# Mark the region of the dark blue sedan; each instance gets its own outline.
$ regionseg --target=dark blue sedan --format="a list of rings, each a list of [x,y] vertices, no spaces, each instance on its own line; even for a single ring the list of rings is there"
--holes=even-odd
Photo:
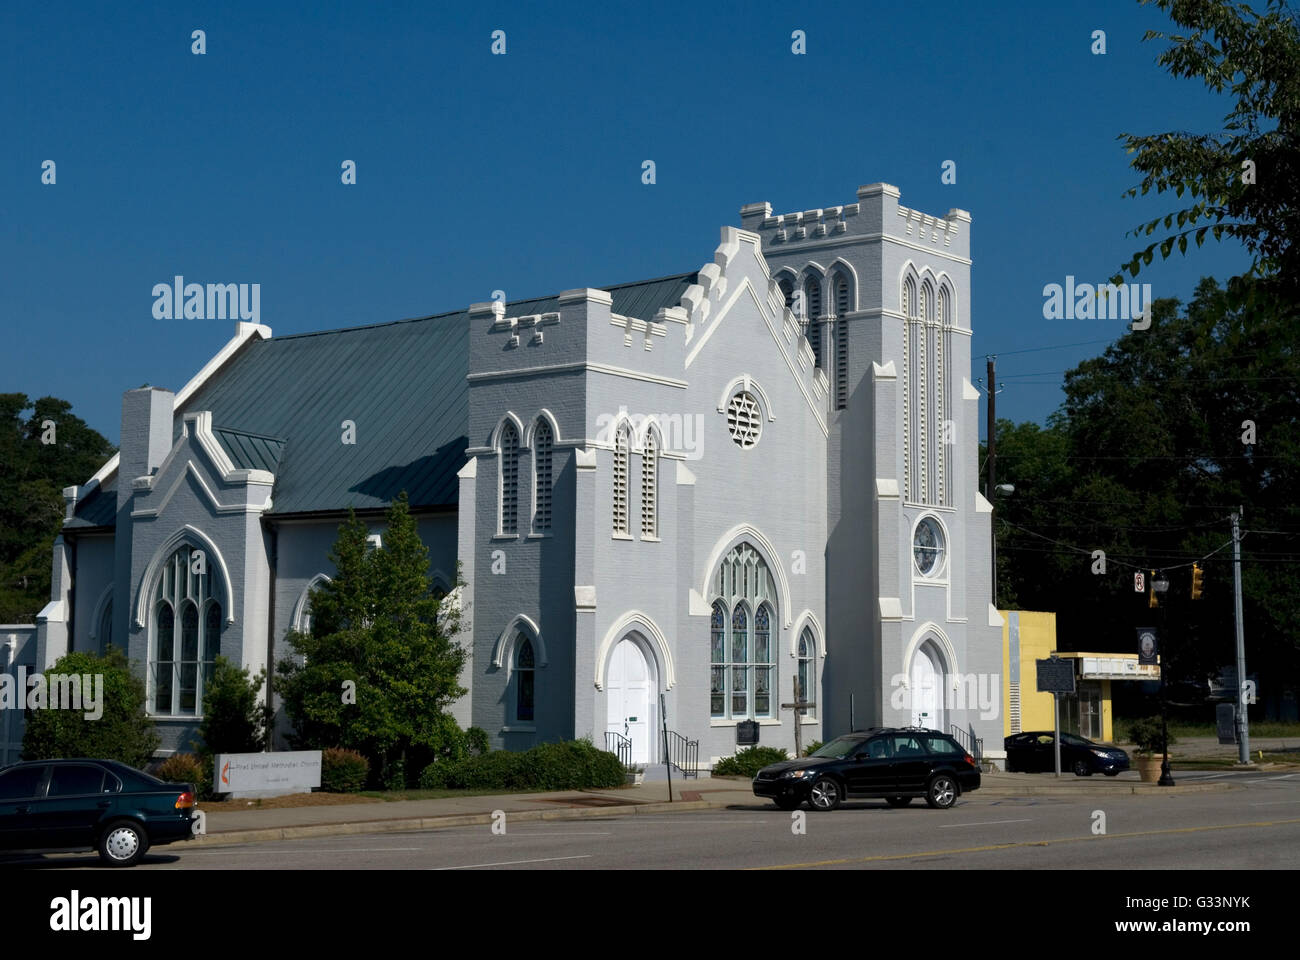
[[[90,759],[61,759],[20,762],[0,770],[0,849],[9,852],[52,852],[97,850],[104,864],[114,867],[135,866],[150,847],[189,839],[194,832],[195,787],[191,784],[168,784],[118,761]]]
[[[1100,744],[1074,734],[1062,732],[1061,737],[1061,771],[1071,771],[1077,776],[1088,776],[1094,773],[1114,776],[1130,767],[1129,755],[1122,749],[1110,745]],[[1050,772],[1055,770],[1055,739],[1052,731],[1037,731],[1012,735],[1004,740],[1008,772]]]

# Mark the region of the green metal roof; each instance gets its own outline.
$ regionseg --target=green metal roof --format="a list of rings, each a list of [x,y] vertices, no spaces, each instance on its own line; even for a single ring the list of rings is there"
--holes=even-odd
[[[274,438],[221,427],[213,427],[213,433],[228,455],[237,469],[255,469],[276,472],[285,441],[279,438]]]
[[[175,434],[179,436],[184,412],[211,410],[214,433],[237,467],[269,470],[276,474],[272,511],[275,515],[385,507],[404,489],[414,507],[454,506],[458,497],[458,470],[464,465],[468,426],[468,311],[459,311],[417,319],[251,341],[177,411]],[[661,307],[679,305],[682,294],[698,275],[692,273],[608,287],[614,313],[651,320]],[[509,303],[511,315],[558,311],[558,296]],[[355,444],[343,444],[344,420],[355,424]]]

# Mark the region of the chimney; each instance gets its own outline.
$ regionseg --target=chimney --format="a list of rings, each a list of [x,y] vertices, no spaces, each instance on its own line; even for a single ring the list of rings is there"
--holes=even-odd
[[[130,497],[132,480],[152,473],[162,462],[172,448],[174,394],[162,388],[146,387],[125,392],[123,397],[118,478],[119,506],[123,496]]]

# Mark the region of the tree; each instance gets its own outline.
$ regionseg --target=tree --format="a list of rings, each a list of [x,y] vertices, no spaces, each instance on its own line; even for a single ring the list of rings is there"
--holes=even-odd
[[[454,639],[462,624],[457,591],[441,601],[435,597],[428,574],[429,560],[403,492],[389,508],[382,549],[369,549],[366,525],[352,513],[341,526],[330,556],[338,575],[311,593],[311,632],[292,631],[287,638],[297,657],[280,661],[277,670],[286,712],[296,729],[295,744],[312,748],[342,747],[358,750],[372,759],[372,774],[380,783],[392,783],[396,771],[417,773],[444,750],[452,728],[446,709],[467,691],[457,683],[466,655]]]
[[[1065,375],[1065,402],[1044,429],[1032,424],[999,424],[998,478],[1014,484],[1017,493],[999,501],[997,516],[1001,598],[1029,609],[1057,610],[1060,649],[1126,649],[1139,623],[1163,621],[1171,641],[1165,648],[1171,669],[1185,678],[1199,678],[1232,661],[1233,611],[1229,513],[1243,505],[1247,535],[1243,543],[1243,590],[1251,669],[1271,678],[1272,692],[1300,669],[1300,586],[1293,572],[1300,557],[1300,385],[1296,362],[1300,318],[1238,303],[1214,280],[1205,278],[1184,310],[1173,300],[1157,300],[1152,311],[1161,331],[1128,331],[1100,356],[1085,360]],[[1159,610],[1149,610],[1146,594],[1133,591],[1134,569],[1169,569],[1170,592]],[[1206,598],[1190,601],[1190,563],[1205,556]],[[1096,548],[1106,552],[1105,574],[1094,572]]]
[[[66,709],[41,709],[28,712],[23,744],[23,760],[34,760],[67,757],[85,757],[116,760],[143,769],[161,742],[145,710],[146,696],[143,681],[133,672],[125,654],[112,646],[103,657],[84,652],[66,654],[45,675],[72,674],[102,678],[102,715],[97,719],[85,717],[86,711]]]
[[[86,482],[116,451],[105,438],[72,414],[69,402],[46,396],[33,402],[23,393],[0,394],[0,622],[30,622],[49,599],[52,544],[64,518],[62,488]]]
[[[1135,254],[1125,268],[1136,278],[1142,266],[1150,264],[1158,247],[1162,259],[1168,259],[1175,245],[1185,255],[1190,236],[1199,247],[1210,234],[1217,240],[1227,235],[1241,241],[1254,258],[1248,277],[1263,281],[1258,287],[1242,282],[1233,285],[1233,292],[1270,294],[1293,310],[1300,283],[1300,254],[1295,243],[1300,225],[1300,154],[1296,151],[1297,123],[1300,118],[1300,30],[1283,0],[1268,0],[1266,13],[1257,13],[1246,4],[1211,0],[1139,0],[1144,5],[1155,3],[1189,33],[1178,35],[1149,30],[1143,39],[1168,39],[1172,44],[1156,60],[1172,74],[1185,78],[1199,77],[1215,94],[1229,90],[1236,99],[1222,133],[1202,134],[1172,131],[1149,135],[1120,135],[1143,180],[1125,195],[1173,192],[1180,198],[1189,193],[1189,206],[1137,227],[1132,234],[1150,236],[1162,227],[1170,233]],[[1121,282],[1122,271],[1111,282]]]
[[[259,752],[265,747],[268,724],[266,712],[260,701],[266,675],[264,670],[251,678],[249,668],[241,669],[225,657],[217,656],[214,662],[212,676],[205,686],[203,701],[204,716],[197,729],[205,752],[210,754]]]

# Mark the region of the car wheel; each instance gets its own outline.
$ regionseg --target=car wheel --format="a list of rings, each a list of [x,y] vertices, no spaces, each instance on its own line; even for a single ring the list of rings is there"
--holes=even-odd
[[[947,774],[939,774],[932,779],[927,788],[926,799],[927,803],[931,808],[942,809],[950,808],[955,802],[958,794],[958,787],[953,777]]]
[[[823,777],[814,783],[809,794],[809,802],[814,810],[823,811],[830,811],[836,809],[839,805],[841,800],[839,786],[833,779]]]
[[[891,807],[899,808],[908,806],[912,802],[912,797],[907,797],[896,796],[892,797],[887,797],[886,800],[887,804]]]
[[[1120,771],[1118,770],[1107,770],[1109,771],[1104,771],[1104,775],[1109,777],[1113,777],[1118,775]]]
[[[1091,776],[1092,771],[1087,761],[1081,759],[1074,762],[1073,771],[1076,776],[1082,777]]]
[[[147,835],[140,825],[132,821],[121,820],[109,824],[101,834],[98,845],[98,851],[102,861],[109,867],[128,867],[136,865],[143,857],[149,846]]]
[[[795,797],[774,798],[774,802],[781,810],[790,811],[795,810],[801,805],[802,801]]]

